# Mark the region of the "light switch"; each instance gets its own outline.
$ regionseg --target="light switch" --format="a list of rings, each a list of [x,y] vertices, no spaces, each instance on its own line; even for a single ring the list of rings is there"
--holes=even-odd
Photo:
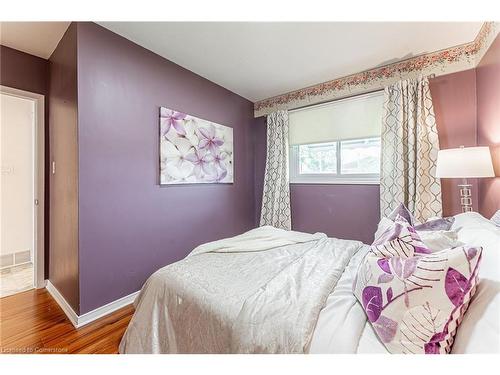
[[[52,161],[52,174],[55,174],[56,170],[56,165],[55,161]]]

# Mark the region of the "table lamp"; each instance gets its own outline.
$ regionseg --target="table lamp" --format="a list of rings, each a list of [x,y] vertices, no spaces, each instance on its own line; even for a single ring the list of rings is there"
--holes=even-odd
[[[440,150],[438,153],[436,173],[436,177],[441,178],[462,178],[462,183],[458,185],[460,188],[460,200],[462,208],[462,212],[468,212],[472,211],[472,199],[471,197],[472,185],[468,183],[467,178],[475,178],[494,177],[494,171],[489,147],[466,147],[462,146],[459,148]]]

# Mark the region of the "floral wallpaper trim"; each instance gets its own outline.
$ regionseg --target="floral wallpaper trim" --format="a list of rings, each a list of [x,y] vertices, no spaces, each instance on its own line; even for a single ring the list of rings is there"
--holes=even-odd
[[[381,89],[401,79],[414,78],[420,75],[427,75],[431,74],[442,75],[473,68],[477,65],[498,33],[500,28],[497,22],[485,22],[479,32],[474,41],[435,52],[421,55],[395,63],[371,69],[315,85],[257,102],[253,105],[255,117],[263,116],[280,109],[290,109],[302,106],[314,104],[343,97]]]

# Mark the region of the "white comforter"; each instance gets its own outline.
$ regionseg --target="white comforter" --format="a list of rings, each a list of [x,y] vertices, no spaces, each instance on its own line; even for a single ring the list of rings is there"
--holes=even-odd
[[[120,345],[120,353],[303,353],[308,351],[320,311],[336,285],[353,255],[363,247],[362,242],[327,238],[324,234],[309,234],[279,230],[271,227],[262,227],[238,236],[203,245],[194,250],[186,259],[160,269],[148,279],[136,301],[136,311]]]

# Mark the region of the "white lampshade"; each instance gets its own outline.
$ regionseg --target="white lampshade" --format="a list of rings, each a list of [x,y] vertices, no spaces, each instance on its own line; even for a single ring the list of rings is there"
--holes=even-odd
[[[469,178],[494,177],[494,171],[489,147],[462,147],[460,148],[441,150],[438,152],[438,156],[436,173],[436,177],[443,178]]]

